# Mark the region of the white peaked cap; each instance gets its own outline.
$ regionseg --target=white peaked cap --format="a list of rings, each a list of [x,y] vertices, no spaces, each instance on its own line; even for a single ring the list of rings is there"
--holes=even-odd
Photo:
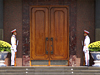
[[[85,30],[83,31],[88,34],[89,34],[89,31]]]
[[[10,32],[12,33],[16,31],[17,30],[15,29]]]

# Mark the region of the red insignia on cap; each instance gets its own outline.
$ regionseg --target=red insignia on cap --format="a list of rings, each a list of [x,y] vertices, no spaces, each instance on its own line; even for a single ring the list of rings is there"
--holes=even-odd
[[[86,30],[83,31],[88,34],[90,33]]]
[[[12,33],[16,32],[16,29],[15,29],[10,32]]]

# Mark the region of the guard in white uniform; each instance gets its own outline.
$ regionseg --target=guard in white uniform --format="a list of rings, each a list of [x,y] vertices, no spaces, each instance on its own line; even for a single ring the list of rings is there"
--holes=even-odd
[[[83,51],[85,55],[85,65],[88,66],[89,66],[89,61],[90,57],[89,54],[89,50],[88,46],[90,43],[90,39],[88,35],[90,33],[88,31],[84,30],[84,37],[85,35],[84,44]]]
[[[14,66],[14,62],[16,61],[14,61],[15,57],[15,52],[17,52],[16,45],[16,36],[17,32],[16,34],[16,29],[15,29],[10,32],[12,32],[11,41],[11,66]]]

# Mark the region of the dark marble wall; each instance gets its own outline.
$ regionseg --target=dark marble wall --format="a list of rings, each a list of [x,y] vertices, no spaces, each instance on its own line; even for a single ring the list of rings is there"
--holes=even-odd
[[[0,40],[3,40],[3,0],[0,0]]]
[[[94,24],[94,6],[95,8],[94,4],[94,0],[4,0],[4,40],[10,43],[10,39],[11,35],[10,31],[15,28],[18,30],[18,34],[17,37],[19,41],[18,52],[17,56],[18,60],[18,62],[17,60],[18,65],[29,66],[30,56],[30,10],[30,6],[35,5],[65,5],[69,6],[69,64],[70,66],[74,66],[78,64],[79,65],[81,64],[82,66],[83,59],[82,59],[83,57],[81,41],[84,39],[83,32],[84,29],[88,30],[90,33],[91,42],[95,41],[94,40],[94,29],[95,31]],[[9,61],[9,59],[5,59],[8,61]],[[23,58],[23,63],[22,61]],[[19,63],[20,60],[20,65]],[[9,57],[10,59],[10,56]]]
[[[18,50],[17,53],[17,66],[22,66],[22,0],[3,0],[4,2],[4,10],[3,8],[4,12],[3,15],[4,13],[4,18],[3,16],[4,20],[4,23],[3,21],[4,24],[3,23],[4,32],[4,41],[9,42],[10,43],[12,32],[11,34],[11,30],[15,29],[16,27],[17,31],[17,39],[19,40],[19,44],[17,50]],[[8,57],[6,58],[8,58],[6,62],[7,65],[10,65],[10,57],[12,56],[8,55]]]
[[[83,58],[82,41],[84,41],[84,37],[83,33],[85,33],[82,31],[87,30],[90,32],[89,34],[91,42],[93,42],[95,38],[94,39],[95,33],[95,26],[94,21],[95,17],[94,19],[95,15],[94,16],[95,11],[95,0],[77,0],[77,37],[76,35],[77,39],[76,47],[77,45],[76,50],[77,50],[76,53],[78,58],[81,58],[81,65],[83,65],[83,61],[84,59]],[[92,62],[94,61],[90,60],[90,64],[92,64]]]
[[[0,29],[3,29],[3,0],[0,0]]]
[[[29,14],[30,16],[29,7],[32,5],[65,5],[69,6],[69,55],[76,55],[76,23],[77,19],[76,21],[77,17],[76,19],[77,15],[77,9],[76,11],[77,5],[76,6],[77,0],[23,0],[23,12],[22,10],[23,16],[23,20],[22,24],[23,22],[22,31],[22,37],[23,35],[22,39],[23,43],[22,41],[23,49],[22,47],[23,51],[23,56],[24,54],[23,59],[24,61],[25,57],[25,55],[28,56],[26,55],[30,55],[30,18]],[[27,63],[23,61],[23,65],[25,63]],[[27,62],[29,62],[28,60]]]
[[[96,27],[95,32],[95,41],[100,41],[100,0],[95,0],[95,12],[96,10],[95,15],[95,29]]]

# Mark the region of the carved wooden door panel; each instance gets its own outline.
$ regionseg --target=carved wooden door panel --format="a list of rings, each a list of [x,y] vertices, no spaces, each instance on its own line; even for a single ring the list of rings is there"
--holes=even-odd
[[[51,49],[50,47],[51,54],[50,59],[53,60],[68,60],[68,52],[69,48],[68,50],[69,43],[68,45],[69,41],[68,43],[68,36],[69,38],[68,33],[69,33],[68,30],[68,9],[65,7],[59,7],[61,8],[57,7],[52,7],[50,11],[50,15],[51,19],[50,21],[51,21],[50,25],[51,25],[50,33],[51,43],[50,42],[51,46]]]
[[[31,34],[31,44],[30,49],[31,47],[31,53],[30,51],[31,55],[31,60],[48,60],[49,56],[48,58],[48,53],[45,52],[49,52],[45,50],[47,49],[48,51],[49,45],[48,47],[49,41],[48,43],[48,37],[47,39],[45,38],[50,36],[49,35],[49,28],[48,24],[49,26],[48,22],[49,24],[48,20],[48,16],[49,18],[48,13],[48,8],[44,7],[45,8],[39,7],[34,7],[32,8],[31,9],[31,17],[32,15],[31,20],[32,20],[31,23],[32,23],[30,29],[31,27],[30,31],[31,29],[30,34],[31,32],[30,36]]]
[[[51,62],[52,64],[53,60],[68,60],[69,54],[69,36],[68,32],[69,34],[68,21],[68,8],[64,6],[65,7],[55,6],[57,7],[53,6],[49,6],[45,7],[46,6],[42,7],[38,6],[36,7],[32,7],[31,10],[31,14],[30,35],[30,60],[49,60],[46,62],[49,62],[48,64],[51,65],[50,63]],[[55,61],[57,62],[59,61]]]

